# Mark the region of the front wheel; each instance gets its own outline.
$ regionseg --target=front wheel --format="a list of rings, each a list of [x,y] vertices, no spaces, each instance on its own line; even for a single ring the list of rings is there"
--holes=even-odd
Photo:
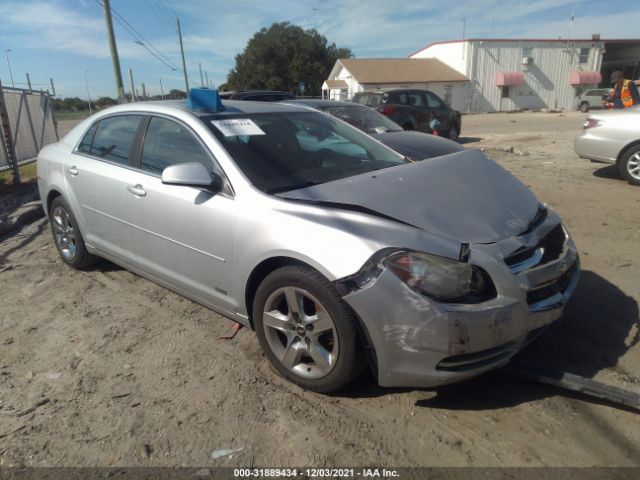
[[[325,394],[343,388],[361,372],[363,363],[360,355],[355,318],[330,282],[315,270],[302,266],[288,266],[279,269],[268,275],[258,288],[253,307],[254,326],[262,349],[270,362],[279,374],[303,388]]]
[[[618,164],[621,175],[632,185],[640,186],[640,145],[632,147],[629,151],[628,150],[620,160],[619,164]]]
[[[589,103],[585,102],[582,102],[579,108],[581,112],[586,113],[589,111],[590,107]]]
[[[54,241],[60,256],[65,263],[77,269],[84,269],[95,263],[97,257],[89,253],[86,248],[83,238],[78,227],[77,222],[65,200],[59,196],[54,199],[50,207],[49,214],[49,219]]]

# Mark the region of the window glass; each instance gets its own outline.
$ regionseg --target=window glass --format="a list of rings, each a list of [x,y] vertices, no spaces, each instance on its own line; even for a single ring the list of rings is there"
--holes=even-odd
[[[407,162],[403,157],[359,131],[328,115],[317,112],[290,112],[286,113],[268,113],[234,117],[227,115],[202,118],[239,167],[256,187],[268,193],[276,193],[331,181],[402,164]],[[246,134],[226,135],[210,121],[239,118],[255,124],[263,134],[255,134],[255,128],[247,130]]]
[[[78,146],[77,150],[80,152],[89,154],[95,133],[99,122],[95,122],[89,129],[86,133]]]
[[[579,58],[579,62],[580,64],[584,64],[588,63],[589,56],[590,52],[590,47],[585,47],[587,48],[580,48]]]
[[[166,167],[180,163],[199,162],[209,169],[213,167],[210,157],[195,137],[185,126],[173,121],[157,117],[153,117],[150,121],[144,140],[141,161],[141,169],[160,175]]]
[[[426,93],[427,103],[430,108],[434,108],[438,109],[442,107],[442,103],[440,99],[435,95],[431,93]]]
[[[533,48],[531,47],[523,47],[522,50],[522,56],[525,57],[532,57],[533,55]]]
[[[421,93],[416,92],[412,92],[407,95],[409,105],[420,107],[426,106],[426,101],[424,95]]]
[[[396,93],[391,96],[391,103],[399,103],[404,105],[408,105],[409,103],[408,97],[406,93]]]
[[[90,150],[90,154],[115,162],[124,164],[128,164],[129,154],[140,121],[142,117],[138,115],[125,115],[106,118],[100,121]]]
[[[327,107],[322,110],[368,133],[381,133],[391,131],[402,131],[402,128],[385,116],[369,108],[354,105],[350,106]]]

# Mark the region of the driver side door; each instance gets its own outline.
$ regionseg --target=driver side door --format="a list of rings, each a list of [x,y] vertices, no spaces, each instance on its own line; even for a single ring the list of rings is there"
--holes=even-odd
[[[227,181],[224,191],[219,192],[209,191],[205,188],[163,184],[161,178],[162,172],[167,166],[190,162],[199,162],[209,169],[224,177],[213,157],[203,143],[189,127],[178,120],[153,115],[149,119],[143,139],[134,181],[139,192],[136,204],[136,243],[139,262],[145,273],[179,292],[206,304],[219,307],[230,312],[235,311],[235,303],[231,295],[233,282],[232,242],[233,238],[235,202]]]

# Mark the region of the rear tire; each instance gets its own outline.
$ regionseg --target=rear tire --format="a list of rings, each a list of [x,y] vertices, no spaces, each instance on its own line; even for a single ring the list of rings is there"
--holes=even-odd
[[[451,125],[451,126],[448,133],[448,138],[453,141],[458,141],[459,137],[459,128],[455,125]]]
[[[579,107],[579,110],[584,113],[586,113],[590,110],[590,106],[588,102],[582,102]]]
[[[60,256],[65,263],[70,266],[77,269],[84,269],[94,264],[98,258],[87,251],[84,241],[75,218],[71,210],[65,200],[60,195],[53,200],[49,210],[49,220],[52,231],[54,242]]]
[[[253,306],[254,325],[260,345],[267,358],[280,375],[303,388],[321,393],[333,392],[344,387],[360,374],[364,365],[357,333],[357,321],[332,284],[318,272],[306,266],[287,266],[270,273],[258,287]]]
[[[630,185],[640,186],[640,145],[636,145],[628,150],[621,158],[618,164],[619,170],[623,178],[625,178]]]

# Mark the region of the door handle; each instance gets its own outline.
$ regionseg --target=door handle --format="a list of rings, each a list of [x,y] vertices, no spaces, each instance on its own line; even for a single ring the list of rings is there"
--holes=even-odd
[[[131,186],[127,186],[127,190],[131,193],[137,196],[141,197],[146,196],[146,191],[142,185],[138,184]]]
[[[77,176],[79,172],[78,171],[77,167],[74,165],[68,168],[68,170],[69,174],[73,176]]]

